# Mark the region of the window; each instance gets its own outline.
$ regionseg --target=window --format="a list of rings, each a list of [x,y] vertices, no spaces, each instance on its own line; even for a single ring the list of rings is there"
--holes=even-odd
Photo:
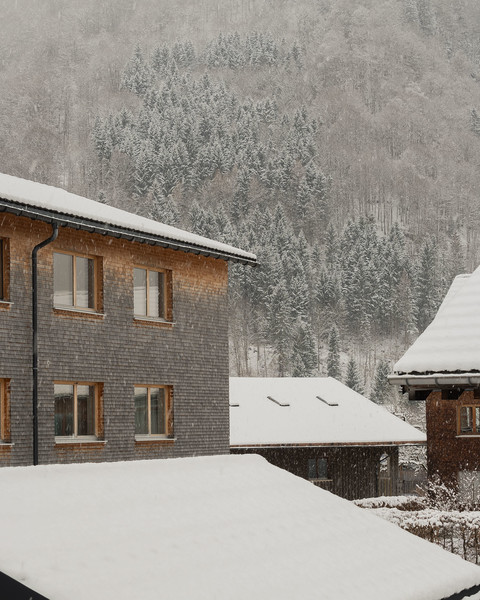
[[[326,480],[328,479],[327,466],[327,458],[319,458],[315,459],[308,459],[308,479],[319,479]]]
[[[80,309],[85,310],[96,310],[95,259],[91,257],[54,252],[54,303],[55,307],[63,307]]]
[[[134,270],[134,315],[137,317],[145,317],[162,320],[170,320],[167,289],[167,271],[159,271],[136,267]]]
[[[62,383],[54,383],[55,411],[55,437],[84,438],[94,438],[99,435],[99,425],[97,415],[99,408],[99,385],[88,383]]]
[[[9,395],[9,380],[4,379],[0,379],[0,442],[6,442],[10,441],[10,418]]]
[[[472,405],[470,406],[463,406],[459,407],[458,418],[458,433],[461,435],[480,435],[480,406],[476,405]]]
[[[161,436],[166,437],[173,435],[173,426],[172,393],[170,388],[166,386],[135,386],[135,434],[139,436]]]

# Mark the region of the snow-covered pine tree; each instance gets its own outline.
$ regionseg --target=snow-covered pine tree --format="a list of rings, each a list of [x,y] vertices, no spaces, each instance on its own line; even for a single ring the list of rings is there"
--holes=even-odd
[[[285,283],[281,280],[273,290],[268,307],[268,321],[267,325],[269,342],[273,345],[275,355],[278,363],[278,372],[279,376],[286,376],[290,362],[291,348],[291,340],[293,327],[291,313],[291,305],[290,300]]]
[[[378,404],[383,404],[389,399],[391,392],[391,387],[388,382],[388,377],[390,370],[388,360],[382,359],[378,362],[372,389],[369,399]]]
[[[339,256],[339,244],[338,235],[333,224],[331,222],[327,229],[326,235],[325,246],[325,260],[326,266],[329,272],[333,272],[336,268],[338,264]]]
[[[136,45],[133,56],[130,60],[123,72],[122,77],[122,85],[134,93],[140,96],[144,94],[151,86],[154,80],[154,73],[149,64],[145,60],[140,45]]]
[[[417,309],[417,327],[419,332],[423,331],[433,319],[439,306],[439,287],[437,263],[438,263],[436,242],[432,237],[424,243],[416,270],[416,288],[415,292]]]
[[[419,18],[417,4],[416,0],[404,0],[404,8],[406,21],[410,23],[414,23],[419,24]]]
[[[480,116],[475,108],[473,108],[471,112],[471,129],[476,135],[480,135]]]
[[[334,325],[330,331],[328,343],[327,370],[328,376],[341,380],[340,349],[340,345],[338,328]]]
[[[301,323],[297,329],[296,335],[294,340],[292,358],[292,362],[293,370],[292,375],[295,377],[311,377],[317,369],[317,356],[314,339],[309,324]]]
[[[418,16],[421,28],[425,34],[429,35],[433,35],[435,32],[436,24],[434,11],[431,4],[431,0],[417,0],[417,4]]]
[[[449,261],[450,271],[448,279],[449,284],[457,275],[465,272],[465,252],[458,229],[455,229],[451,235],[450,250],[450,259]]]
[[[158,221],[169,225],[176,226],[179,221],[179,213],[177,205],[175,201],[171,196],[165,197],[163,193],[163,186],[155,180],[151,188],[150,192],[152,196],[152,218]]]
[[[363,395],[364,390],[355,360],[351,357],[348,362],[346,375],[345,384],[353,390]]]

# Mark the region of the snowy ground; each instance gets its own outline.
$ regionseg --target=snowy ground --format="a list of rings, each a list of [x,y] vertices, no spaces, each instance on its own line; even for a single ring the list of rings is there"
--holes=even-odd
[[[480,583],[480,569],[311,484],[273,466],[257,456],[226,456],[137,462],[0,469],[0,529],[3,533],[0,548],[0,569],[53,600],[131,599],[234,600],[256,599],[269,600],[315,599],[330,600],[438,600]]]

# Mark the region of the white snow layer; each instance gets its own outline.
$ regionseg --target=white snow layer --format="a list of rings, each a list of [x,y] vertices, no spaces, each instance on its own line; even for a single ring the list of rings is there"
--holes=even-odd
[[[434,319],[431,323],[394,366],[394,372],[398,374],[411,373],[431,373],[463,371],[462,372],[480,371],[480,310],[479,306],[480,290],[480,266],[470,275],[460,275],[456,277]]]
[[[52,211],[71,216],[89,219],[97,222],[125,228],[131,231],[196,245],[206,249],[222,252],[250,260],[256,260],[255,255],[225,244],[170,226],[70,193],[62,189],[0,173],[0,198],[29,205],[31,207]]]
[[[153,600],[164,597],[173,600],[291,600],[296,597],[305,600],[439,600],[480,583],[479,568],[305,481],[271,465],[258,456],[223,456],[117,463],[62,465],[0,469],[0,532],[0,570],[52,600],[132,599]]]
[[[296,444],[413,443],[426,443],[426,435],[387,411],[333,378],[241,378],[231,377],[230,382],[230,425],[230,445],[237,446],[279,444]],[[277,402],[286,405],[281,407]]]

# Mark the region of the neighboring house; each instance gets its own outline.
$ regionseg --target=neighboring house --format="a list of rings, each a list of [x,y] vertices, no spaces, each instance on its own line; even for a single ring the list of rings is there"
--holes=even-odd
[[[255,264],[255,255],[58,189],[0,174],[0,466],[82,461],[105,461],[222,453],[228,453],[228,385],[227,260]]]
[[[399,445],[424,444],[426,439],[423,433],[333,378],[234,378],[230,379],[230,445],[232,453],[258,453],[273,464],[311,481],[317,485],[347,499],[397,494],[398,450]]]
[[[433,321],[393,367],[394,373],[389,378],[391,384],[403,386],[409,393],[411,400],[426,401],[427,455],[428,477],[439,476],[444,483],[457,489],[466,501],[479,500],[480,481],[480,268],[473,273],[456,277],[449,290]]]
[[[25,587],[51,600],[66,598],[73,600],[159,600],[248,600],[463,600],[480,591],[480,568],[378,517],[273,466],[258,456],[216,456],[170,460],[74,465],[54,465],[0,470],[0,497],[0,570],[13,579],[7,583],[0,573],[0,596],[6,600],[39,598]]]

